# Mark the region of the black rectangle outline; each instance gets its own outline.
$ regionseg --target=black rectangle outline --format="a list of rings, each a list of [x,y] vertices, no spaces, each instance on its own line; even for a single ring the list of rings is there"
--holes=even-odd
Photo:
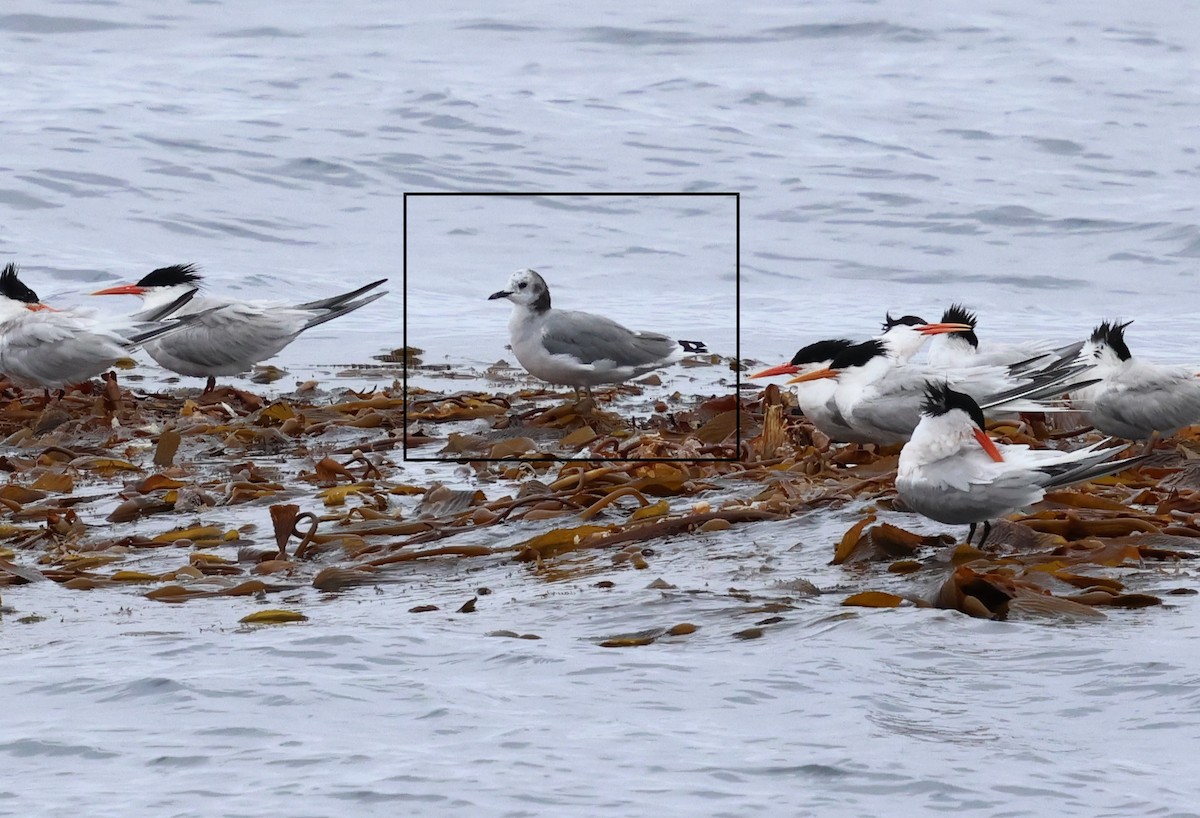
[[[402,425],[401,462],[421,463],[425,462],[466,464],[475,463],[568,463],[591,464],[618,463],[687,463],[696,464],[741,462],[742,430],[740,404],[741,371],[740,292],[740,192],[736,191],[421,191],[411,192],[405,191],[402,195],[402,212],[404,245],[402,256],[402,291],[404,295],[402,315],[402,344],[404,349],[408,349],[407,322],[407,301],[408,243],[407,222],[409,197],[483,196],[491,197],[618,196],[659,196],[682,197],[709,196],[733,196],[735,201],[735,395],[739,402],[735,418],[735,436],[738,454],[731,458],[601,458],[594,460],[573,457],[497,458],[410,457],[408,453],[407,432],[408,425],[407,402],[408,356],[402,354]]]

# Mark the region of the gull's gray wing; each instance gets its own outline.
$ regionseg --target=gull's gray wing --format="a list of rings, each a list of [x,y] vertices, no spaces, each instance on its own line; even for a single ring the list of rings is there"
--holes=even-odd
[[[602,360],[612,360],[617,367],[638,367],[663,363],[682,351],[677,342],[661,334],[646,332],[634,332],[605,317],[583,312],[551,310],[547,316],[542,332],[543,345],[552,354],[568,354],[586,365]]]

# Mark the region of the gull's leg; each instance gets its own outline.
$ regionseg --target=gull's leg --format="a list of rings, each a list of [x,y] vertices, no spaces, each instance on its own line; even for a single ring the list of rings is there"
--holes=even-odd
[[[1159,431],[1155,430],[1147,441],[1142,453],[1144,455],[1148,455],[1152,453],[1156,445],[1161,438]]]
[[[969,528],[969,532],[966,541],[965,545],[970,545],[971,541],[976,533],[977,523],[971,523]]]
[[[210,375],[207,379],[206,385],[204,389],[202,394],[206,394],[211,392],[215,390],[216,384],[216,380],[215,376]]]

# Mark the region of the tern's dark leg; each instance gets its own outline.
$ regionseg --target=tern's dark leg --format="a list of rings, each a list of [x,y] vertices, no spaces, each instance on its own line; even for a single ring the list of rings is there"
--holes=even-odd
[[[983,526],[983,535],[978,545],[981,550],[990,535],[991,529],[992,527],[990,521],[984,521]]]
[[[966,545],[970,545],[971,542],[974,537],[977,527],[977,523],[971,523],[969,528],[969,532],[966,541]]]
[[[215,376],[210,375],[207,379],[206,385],[203,391],[203,395],[211,392],[215,389],[216,385],[216,381]]]

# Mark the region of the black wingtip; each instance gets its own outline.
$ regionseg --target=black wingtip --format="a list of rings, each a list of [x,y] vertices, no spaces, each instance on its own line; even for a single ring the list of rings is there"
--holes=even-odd
[[[682,346],[685,352],[699,354],[707,354],[709,351],[704,342],[684,340],[678,340],[677,343]]]

